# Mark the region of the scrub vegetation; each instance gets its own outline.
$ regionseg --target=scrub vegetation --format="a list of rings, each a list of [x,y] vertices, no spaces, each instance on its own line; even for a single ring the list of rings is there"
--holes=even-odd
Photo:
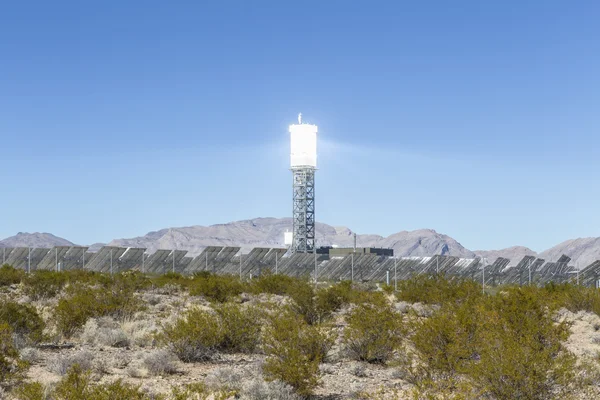
[[[529,399],[598,398],[600,394],[600,291],[568,284],[539,287],[497,287],[484,294],[477,282],[440,276],[419,276],[398,283],[398,292],[389,286],[369,287],[357,282],[319,282],[267,273],[250,280],[204,273],[188,276],[172,273],[159,276],[134,272],[112,275],[81,271],[60,272],[46,271],[24,272],[4,265],[0,269],[0,397],[25,400],[100,399],[294,399],[308,398],[401,399]]]

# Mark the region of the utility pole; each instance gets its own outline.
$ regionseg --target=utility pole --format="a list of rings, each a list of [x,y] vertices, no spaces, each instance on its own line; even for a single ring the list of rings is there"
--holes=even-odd
[[[351,258],[351,281],[354,282],[354,253],[352,253]]]
[[[397,258],[398,257],[394,256],[394,275],[395,287],[395,291],[397,291]]]
[[[485,262],[483,263],[482,272],[482,293],[485,294]]]
[[[113,275],[113,251],[111,248],[110,255],[110,274]]]
[[[317,271],[317,259],[316,246],[313,247],[314,259],[314,270],[315,288],[317,285],[318,280]]]

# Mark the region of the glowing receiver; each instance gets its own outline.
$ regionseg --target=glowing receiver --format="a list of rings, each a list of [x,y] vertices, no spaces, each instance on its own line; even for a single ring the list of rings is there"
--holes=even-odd
[[[290,125],[289,130],[291,137],[291,155],[290,160],[292,168],[310,167],[315,168],[317,167],[317,133],[318,129],[316,125],[306,124],[299,124],[295,125]],[[299,117],[299,121],[301,121],[301,117]]]

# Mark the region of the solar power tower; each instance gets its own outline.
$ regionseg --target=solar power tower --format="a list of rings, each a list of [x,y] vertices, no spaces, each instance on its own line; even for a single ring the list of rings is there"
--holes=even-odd
[[[304,253],[313,252],[315,245],[315,176],[317,156],[317,125],[302,123],[302,114],[298,115],[298,123],[289,126],[291,149],[291,170],[293,174],[293,226],[291,251],[295,253]]]

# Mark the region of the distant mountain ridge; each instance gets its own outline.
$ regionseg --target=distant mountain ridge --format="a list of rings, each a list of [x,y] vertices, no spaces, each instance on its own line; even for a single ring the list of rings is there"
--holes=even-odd
[[[5,247],[39,247],[37,248],[60,246],[74,246],[74,243],[49,233],[30,233],[20,232],[16,235],[0,241],[0,248]]]
[[[563,253],[573,259],[572,264],[582,268],[594,261],[600,259],[600,238],[583,238],[567,240],[539,254],[526,247],[518,246],[497,250],[480,250],[472,251],[466,248],[453,238],[430,229],[422,229],[413,231],[402,231],[385,237],[373,234],[356,234],[356,243],[358,247],[377,247],[392,248],[397,256],[430,256],[438,254],[467,258],[482,257],[492,262],[499,257],[509,258],[513,266],[527,254],[550,260],[557,260]],[[284,232],[292,230],[292,218],[256,218],[246,220],[208,226],[195,226],[161,229],[138,237],[113,240],[106,245],[126,247],[145,247],[150,252],[160,249],[172,249],[187,250],[190,256],[198,255],[206,246],[240,246],[245,253],[255,247],[283,247]],[[0,241],[0,247],[37,247],[74,246],[72,242],[48,233],[20,233]],[[352,247],[354,243],[354,232],[347,227],[339,226],[335,227],[322,223],[317,223],[317,246],[329,246]],[[90,251],[97,251],[104,243],[97,243],[90,246]]]

